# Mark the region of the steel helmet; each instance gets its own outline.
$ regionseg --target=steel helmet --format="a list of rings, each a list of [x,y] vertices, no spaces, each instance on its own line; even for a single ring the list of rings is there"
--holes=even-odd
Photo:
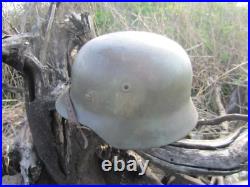
[[[187,135],[196,126],[198,115],[191,99],[192,69],[189,57],[183,48],[178,44],[169,38],[156,34],[145,32],[131,31],[106,34],[95,38],[88,42],[80,49],[72,68],[72,77],[70,89],[70,97],[74,106],[78,122],[90,128],[108,143],[114,147],[122,149],[140,149],[163,146],[178,140]],[[63,117],[68,118],[65,94],[60,95],[56,102],[56,109]]]

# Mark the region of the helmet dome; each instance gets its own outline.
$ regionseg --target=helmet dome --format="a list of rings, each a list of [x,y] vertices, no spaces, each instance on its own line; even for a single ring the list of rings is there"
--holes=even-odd
[[[78,121],[91,129],[112,146],[123,149],[141,149],[162,146],[171,143],[180,139],[187,135],[195,126],[197,122],[198,115],[191,99],[192,73],[192,69],[190,60],[184,49],[174,41],[166,37],[156,34],[146,32],[132,31],[126,31],[107,34],[93,39],[88,42],[80,49],[72,68],[72,79],[70,88],[70,96],[75,109]],[[64,93],[57,99],[56,106],[57,111],[64,117],[68,118]]]

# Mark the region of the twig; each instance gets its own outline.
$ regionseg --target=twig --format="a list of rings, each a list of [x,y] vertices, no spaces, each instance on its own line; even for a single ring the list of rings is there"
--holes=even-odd
[[[46,31],[44,43],[42,50],[40,54],[40,60],[43,65],[45,61],[46,60],[48,47],[51,36],[51,31],[54,20],[55,15],[56,11],[57,5],[56,3],[52,3],[52,8],[51,10],[49,19]]]
[[[4,30],[2,30],[2,33],[7,35],[11,35],[10,34],[8,31]]]
[[[193,46],[187,49],[186,48],[186,52],[188,52],[197,48],[203,45],[203,43],[199,43],[199,44]]]
[[[122,25],[126,28],[124,29],[129,29],[129,27],[126,20],[124,16],[120,13],[122,11],[117,11],[117,9],[110,4],[105,4],[105,8],[106,6],[109,10],[110,12],[111,10],[112,15],[115,15],[117,17],[121,24],[124,24]]]
[[[215,93],[214,91],[215,95],[215,99],[219,112],[220,115],[225,115],[226,113],[226,112],[221,100],[221,93],[220,95],[221,88],[222,87],[219,86],[215,87]]]
[[[217,125],[225,121],[235,121],[239,120],[240,121],[244,121],[248,122],[248,115],[240,114],[228,114],[212,119],[206,120],[202,120],[198,121],[197,126],[202,125]]]
[[[6,17],[5,20],[9,25],[11,29],[16,33],[14,34],[20,34],[20,33],[17,28],[12,25],[8,20]]]
[[[216,181],[216,177],[214,175],[211,179],[209,184],[212,185],[214,185]]]
[[[182,178],[188,181],[190,181],[189,185],[191,182],[191,184],[204,185],[206,184],[203,182],[198,178],[193,177],[188,175],[183,174],[179,174],[180,177],[184,177]]]
[[[21,100],[15,99],[3,99],[2,102],[16,102]]]
[[[145,175],[150,179],[153,184],[163,184],[161,181],[151,169],[149,166],[146,170],[146,171]]]
[[[224,177],[223,176],[218,176],[217,178],[219,186],[220,185],[224,185]]]
[[[215,89],[215,93],[214,91],[215,95],[215,99],[219,112],[220,115],[226,115],[226,111],[222,103],[221,98],[221,93],[220,95],[221,88],[220,86],[216,86]],[[229,126],[228,122],[224,121],[223,123],[222,121],[222,125],[221,123],[222,128],[228,132],[228,126]]]
[[[216,150],[218,149],[227,147],[232,143],[239,137],[242,132],[246,131],[246,129],[245,127],[241,127],[226,137],[216,139],[208,140],[187,139],[183,139],[173,143],[169,145],[172,145],[178,147],[186,148],[190,149],[209,150]]]
[[[248,88],[248,84],[246,83],[247,84],[242,83],[238,83],[226,81],[223,81],[223,84],[227,84],[241,87]]]
[[[219,79],[221,79],[233,71],[237,69],[242,67],[244,65],[248,64],[248,62],[244,62],[240,64],[231,69],[224,73],[216,79],[216,83]]]
[[[155,174],[149,166],[146,170],[145,176],[150,180],[151,184],[164,184],[160,181],[162,180],[157,176]],[[127,154],[131,155],[135,158],[137,163],[141,162],[141,163],[145,162],[144,158],[143,158],[135,152],[131,150],[130,150],[126,152],[128,153]]]
[[[176,181],[176,177],[175,176],[171,176],[167,182],[166,184],[168,185],[171,184],[175,179]]]
[[[216,58],[213,56],[205,55],[207,56],[188,56],[191,58]]]
[[[63,76],[59,70],[50,64],[48,63],[45,64],[48,66],[52,71],[53,69],[53,73],[55,73],[56,77],[60,80],[64,81],[65,83],[67,81],[65,77]]]
[[[24,89],[22,88],[14,87],[4,83],[2,83],[2,88],[7,91],[9,92],[16,93],[20,93],[20,94],[24,93]]]
[[[208,85],[204,88],[202,93],[203,93],[206,92],[209,87],[216,84],[219,80],[223,79],[225,76],[239,68],[241,68],[243,66],[248,64],[248,62],[244,62],[227,71],[214,80],[213,83]],[[199,96],[199,94],[202,94],[200,93],[195,96]]]
[[[211,178],[210,185],[215,185],[216,184],[220,185],[224,185],[224,180],[223,176],[214,176]]]

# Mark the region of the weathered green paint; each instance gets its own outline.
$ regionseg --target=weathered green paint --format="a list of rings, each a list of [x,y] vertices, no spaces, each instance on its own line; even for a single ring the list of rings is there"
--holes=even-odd
[[[79,122],[89,127],[94,131],[108,143],[116,148],[129,149],[157,147],[171,143],[185,136],[196,124],[198,115],[190,97],[192,81],[192,68],[188,55],[181,46],[172,40],[160,35],[144,32],[128,31],[108,34],[98,37],[90,41],[82,47],[78,54],[72,69],[72,81],[70,93],[77,115]],[[58,111],[63,117],[67,118],[67,112],[65,104],[65,96],[63,93],[56,102],[56,107]]]

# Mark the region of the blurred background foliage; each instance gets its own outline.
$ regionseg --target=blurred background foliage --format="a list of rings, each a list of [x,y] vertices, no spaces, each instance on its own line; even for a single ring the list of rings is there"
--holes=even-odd
[[[236,86],[242,86],[247,87],[247,83],[248,71],[247,67],[248,47],[248,9],[247,4],[237,3],[61,3],[57,16],[56,21],[60,23],[66,18],[68,14],[74,12],[76,13],[89,12],[93,18],[96,29],[97,35],[118,31],[131,30],[136,30],[154,32],[164,35],[178,42],[185,48],[189,55],[193,66],[194,73],[192,95],[194,99],[198,98],[204,105],[199,107],[205,107],[209,106],[211,95],[216,84],[222,85],[222,91],[224,102],[227,103],[230,94]],[[34,31],[45,21],[47,12],[49,7],[49,3],[3,3],[3,8],[2,12],[3,22],[2,29],[14,35],[16,30],[20,33]],[[16,87],[22,87],[22,81],[20,76],[12,69],[4,65],[2,70],[3,82]],[[17,94],[3,92],[3,99],[8,103],[17,99]]]

